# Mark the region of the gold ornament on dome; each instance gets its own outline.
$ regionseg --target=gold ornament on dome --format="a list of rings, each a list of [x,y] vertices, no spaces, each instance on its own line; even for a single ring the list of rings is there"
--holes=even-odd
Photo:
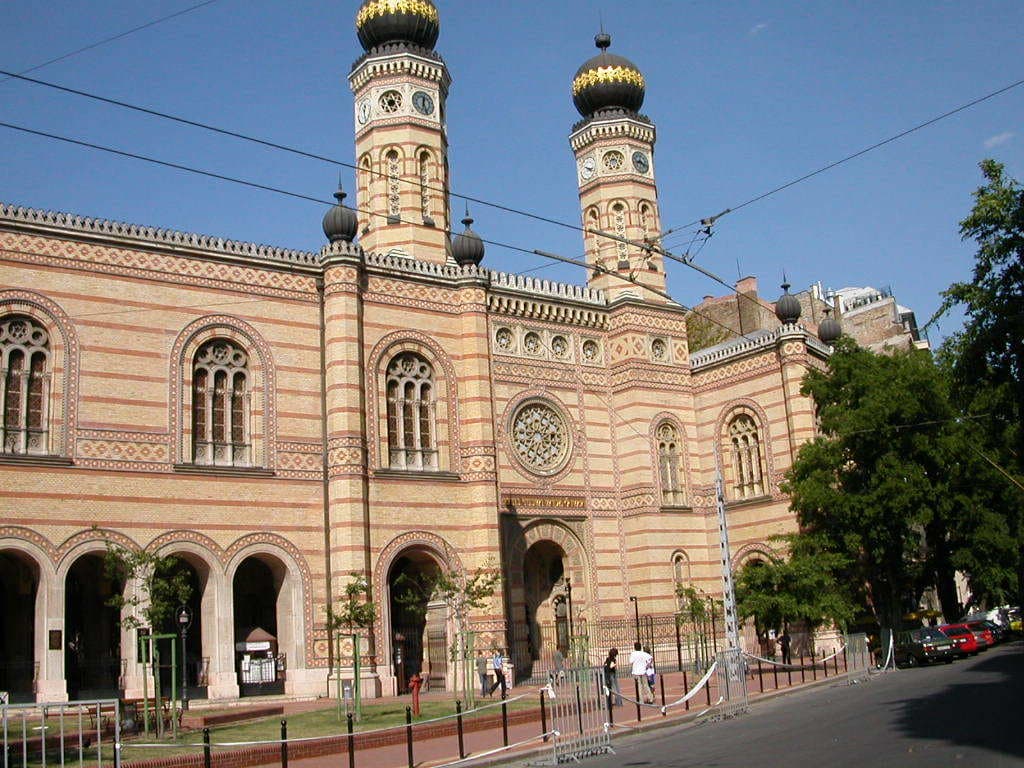
[[[361,27],[368,20],[397,13],[404,13],[421,17],[435,23],[439,23],[439,15],[437,9],[430,3],[423,0],[372,0],[362,7],[357,14],[356,23],[357,28]]]
[[[645,89],[645,80],[643,76],[638,70],[623,66],[613,66],[611,67],[600,67],[583,72],[574,79],[572,88],[573,96],[577,95],[582,91],[592,86],[604,83],[628,83]]]

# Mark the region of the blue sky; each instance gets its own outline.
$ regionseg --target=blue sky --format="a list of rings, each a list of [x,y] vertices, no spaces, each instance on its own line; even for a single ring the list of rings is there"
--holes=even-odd
[[[663,226],[676,227],[727,208],[1024,76],[1020,55],[1024,18],[1019,0],[807,2],[464,2],[437,0],[443,26],[438,46],[454,77],[448,107],[453,190],[578,225],[579,212],[574,165],[566,136],[578,116],[571,103],[570,81],[578,66],[591,55],[600,18],[613,37],[612,51],[634,60],[648,79],[644,110],[657,124],[656,166]],[[721,219],[698,262],[731,281],[740,273],[759,276],[763,296],[775,298],[784,268],[795,286],[886,285],[925,322],[940,303],[939,292],[955,280],[968,278],[974,250],[956,232],[981,178],[976,163],[989,155],[1005,163],[1013,176],[1024,177],[1024,86]],[[219,0],[213,4],[39,70],[33,76],[352,162],[352,100],[345,77],[360,51],[352,22],[359,2]],[[308,203],[0,129],[0,201],[302,249],[319,249],[321,208]],[[0,84],[0,120],[329,199],[337,180],[338,168],[9,80]],[[7,3],[0,38],[0,68],[16,71],[192,5],[196,0],[23,1]],[[486,238],[575,257],[583,253],[580,233],[474,205],[475,229]],[[669,291],[686,305],[725,289],[690,269],[669,263]],[[534,269],[545,260],[490,246],[484,264],[507,272]],[[582,282],[580,269],[561,264],[535,273],[551,279]],[[941,321],[932,342],[957,329],[959,316]],[[690,237],[673,236],[666,243],[682,252]],[[351,171],[342,170],[345,187],[353,189]]]

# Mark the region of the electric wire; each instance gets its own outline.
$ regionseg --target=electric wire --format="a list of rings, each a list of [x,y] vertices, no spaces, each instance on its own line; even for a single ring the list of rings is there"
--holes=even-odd
[[[333,205],[333,202],[272,186],[131,152],[0,121],[0,127],[140,161],[269,192],[323,205]],[[631,275],[624,275],[597,264],[589,264],[585,261],[534,249],[529,249],[495,240],[481,238],[481,242],[524,254],[537,255],[553,260],[582,267],[587,270],[615,277],[658,295],[684,310],[696,314],[728,331],[731,335],[736,333],[733,329],[706,315],[678,301],[666,292],[645,285]],[[381,218],[388,218],[387,214],[358,208],[351,209],[360,213]],[[451,230],[430,226],[431,231],[440,231],[450,236],[458,234]],[[409,226],[424,227],[428,225],[408,222]],[[750,338],[745,334],[738,334],[742,338]]]
[[[173,13],[132,28],[125,31],[102,39],[64,54],[54,57],[43,62],[22,70],[17,74],[4,72],[5,77],[0,80],[1,84],[12,78],[19,78],[29,73],[43,68],[114,41],[124,38],[134,33],[154,26],[212,4],[219,0],[204,0],[204,1]]]
[[[726,209],[713,217],[698,219],[678,227],[668,230],[670,232],[704,222],[712,223],[723,216],[737,211],[776,194],[866,154],[968,109],[1018,87],[1024,84],[1024,78],[981,96],[871,145],[792,180]]]

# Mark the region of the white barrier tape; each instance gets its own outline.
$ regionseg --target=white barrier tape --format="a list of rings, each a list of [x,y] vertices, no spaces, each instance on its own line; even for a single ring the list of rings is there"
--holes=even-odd
[[[699,713],[695,717],[695,719],[698,719],[709,713],[713,710],[724,701],[724,696],[720,696],[718,700],[712,705]]]
[[[698,693],[700,689],[704,687],[707,682],[716,669],[718,663],[716,660],[712,665],[702,679],[696,684],[682,697],[674,702],[668,704],[661,709],[664,714],[669,707],[677,706],[686,702]]]
[[[528,744],[532,743],[539,740],[543,740],[550,736],[558,737],[561,733],[556,730],[552,730],[545,733],[510,745],[497,748],[451,762],[435,766],[435,768],[447,768],[450,766],[461,765]]]
[[[745,657],[781,667],[786,667],[796,669],[804,668],[808,666],[813,667],[820,663],[826,662],[834,658],[845,650],[847,646],[843,646],[830,656],[819,659],[815,657],[811,657],[809,665],[803,664],[786,664],[752,654],[744,652]]]
[[[619,728],[627,730],[636,730],[636,727],[623,724],[604,722],[603,727],[605,733],[609,732],[613,728]]]

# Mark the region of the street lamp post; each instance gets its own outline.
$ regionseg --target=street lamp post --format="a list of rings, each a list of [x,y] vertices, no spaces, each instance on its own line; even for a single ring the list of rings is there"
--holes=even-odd
[[[574,634],[573,619],[572,596],[572,592],[571,583],[569,577],[566,577],[565,582],[565,591],[567,599],[568,609],[569,630],[570,650],[572,647],[573,638]]]
[[[629,599],[634,605],[635,624],[636,644],[641,642],[639,617],[638,600],[636,596],[630,596]]]
[[[188,710],[186,643],[187,639],[187,632],[190,626],[192,619],[192,615],[190,610],[187,605],[182,605],[177,612],[177,620],[181,636],[181,646],[182,650],[181,659],[181,705],[182,711]]]

